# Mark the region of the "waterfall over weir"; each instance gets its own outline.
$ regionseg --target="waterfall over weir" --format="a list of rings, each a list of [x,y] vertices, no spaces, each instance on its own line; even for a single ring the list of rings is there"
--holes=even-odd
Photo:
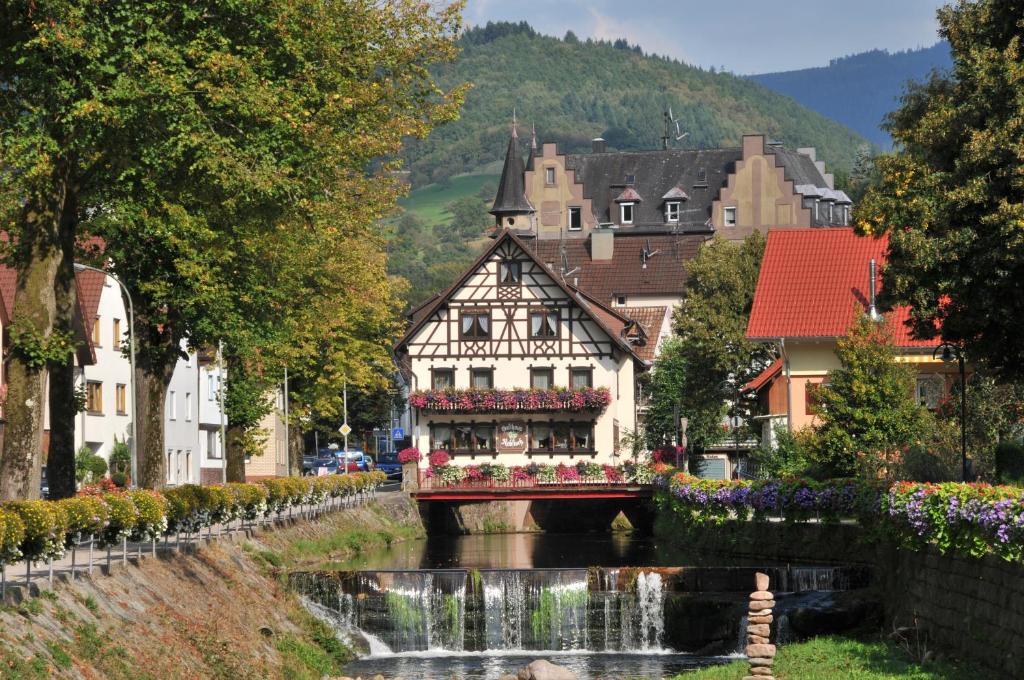
[[[360,632],[372,642],[382,643],[391,652],[444,651],[448,652],[541,650],[554,651],[661,651],[665,627],[664,612],[665,596],[662,575],[633,570],[631,579],[621,579],[617,569],[598,578],[584,569],[534,569],[530,570],[439,570],[293,574],[292,585],[311,603],[319,617],[328,619],[338,629]]]

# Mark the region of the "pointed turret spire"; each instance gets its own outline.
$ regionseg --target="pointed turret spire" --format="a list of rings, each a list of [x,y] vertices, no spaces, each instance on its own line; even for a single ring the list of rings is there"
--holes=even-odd
[[[502,172],[495,200],[490,211],[499,221],[503,217],[535,213],[534,209],[525,196],[524,165],[520,155],[518,139],[516,112],[514,108],[513,112],[512,131],[506,153]]]
[[[536,153],[537,147],[537,142],[536,135],[535,124],[531,124],[531,151]]]

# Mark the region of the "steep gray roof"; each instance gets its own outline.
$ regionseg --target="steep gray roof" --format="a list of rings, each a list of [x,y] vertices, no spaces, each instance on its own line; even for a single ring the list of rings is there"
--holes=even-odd
[[[649,198],[635,205],[634,227],[655,227],[663,231],[672,226],[665,224],[663,197],[678,186],[690,197],[681,203],[679,231],[707,231],[707,223],[711,216],[712,204],[736,162],[742,158],[742,150],[738,148],[706,150],[682,150],[678,149],[606,153],[572,154],[566,156],[567,167],[576,171],[576,179],[584,184],[584,197],[592,200],[594,215],[598,222],[618,222],[618,216],[609,211],[618,209],[614,201],[629,185],[642,196]],[[627,176],[633,176],[634,184],[627,185]]]
[[[777,163],[783,166],[786,179],[793,181],[795,187],[802,185],[810,185],[820,189],[828,189],[828,184],[813,160],[806,155],[778,146],[770,145],[766,147],[766,151],[775,155]]]
[[[517,134],[514,130],[509,141],[497,194],[490,213],[496,215],[519,213],[534,213],[534,209],[525,196],[524,167],[519,151]]]

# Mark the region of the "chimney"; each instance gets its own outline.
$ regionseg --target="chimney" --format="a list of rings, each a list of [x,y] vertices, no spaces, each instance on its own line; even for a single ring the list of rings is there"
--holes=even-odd
[[[593,153],[602,153],[606,152],[606,142],[603,138],[599,137],[592,140],[592,149]]]
[[[876,260],[872,258],[869,264],[869,287],[870,295],[868,315],[871,320],[876,321],[881,318],[877,311],[876,300],[876,291],[877,269]]]
[[[591,233],[591,259],[595,261],[607,261],[613,259],[614,249],[614,232],[606,228],[595,228]]]

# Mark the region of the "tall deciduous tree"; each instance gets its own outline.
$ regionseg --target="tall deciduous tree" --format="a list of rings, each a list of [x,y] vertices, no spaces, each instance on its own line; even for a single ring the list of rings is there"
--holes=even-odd
[[[105,237],[106,257],[134,294],[140,355],[137,411],[141,484],[163,484],[163,410],[167,384],[184,339],[197,346],[223,337],[247,323],[265,322],[266,316],[249,316],[269,289],[243,287],[251,280],[236,275],[236,261],[269,252],[263,237],[281,229],[335,230],[339,249],[370,234],[371,222],[391,205],[399,189],[386,163],[368,172],[372,159],[397,154],[405,137],[425,135],[432,126],[455,115],[462,91],[441,92],[426,67],[453,55],[460,6],[439,10],[413,0],[325,2],[317,0],[273,0],[257,4],[208,0],[186,4],[169,0],[142,3],[26,0],[3,4],[0,70],[3,124],[0,208],[16,245],[9,260],[19,271],[19,296],[33,303],[14,313],[24,354],[41,351],[45,361],[64,360],[68,353],[55,338],[57,270],[71,271],[57,244],[84,231]],[[13,362],[8,430],[0,473],[6,495],[29,495],[36,478],[43,377],[35,362]],[[356,297],[360,282],[333,281]],[[293,307],[305,306],[309,298],[293,298]]]
[[[848,475],[858,472],[875,472],[895,462],[906,449],[920,442],[931,415],[914,400],[915,371],[911,365],[898,363],[890,331],[886,325],[864,316],[852,326],[847,337],[837,342],[836,353],[841,367],[829,372],[827,382],[817,391],[815,410],[821,421],[816,430],[817,461],[834,475]]]
[[[688,418],[688,439],[698,449],[721,439],[720,424],[729,398],[736,400],[740,387],[764,368],[773,358],[771,348],[746,340],[746,330],[765,246],[765,236],[755,232],[740,245],[717,238],[704,244],[695,259],[688,264],[689,273],[686,296],[674,314],[675,340],[667,345],[655,365],[652,381],[652,406],[647,421],[649,445],[659,445],[674,432],[673,413]],[[745,404],[736,403],[736,408],[745,412]]]
[[[883,303],[911,305],[914,332],[925,339],[940,333],[945,339],[967,343],[970,355],[983,359],[1004,378],[1024,378],[1024,295],[1020,295],[1020,283],[1024,278],[1024,182],[1020,170],[1024,162],[1024,44],[1024,5],[1008,0],[980,0],[976,2],[960,2],[939,10],[940,33],[951,45],[954,64],[948,73],[934,75],[928,82],[911,86],[887,124],[898,150],[879,159],[881,185],[870,192],[856,210],[855,223],[863,234],[890,233],[890,253],[884,273]]]

